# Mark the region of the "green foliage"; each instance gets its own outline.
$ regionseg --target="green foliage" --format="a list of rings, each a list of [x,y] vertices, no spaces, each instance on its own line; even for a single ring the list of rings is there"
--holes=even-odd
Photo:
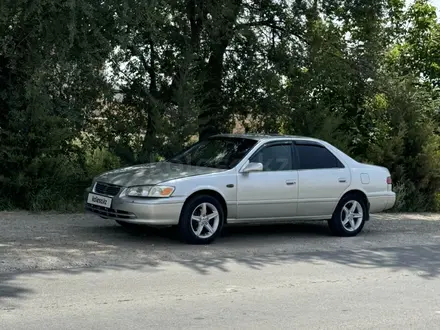
[[[391,79],[387,77],[381,86],[380,103],[369,112],[376,117],[371,122],[376,123],[374,127],[381,134],[374,140],[370,140],[364,156],[371,162],[388,167],[393,175],[397,190],[400,196],[395,209],[412,211],[421,210],[431,210],[436,204],[436,194],[439,190],[440,184],[440,137],[435,133],[438,125],[433,119],[433,114],[440,105],[438,101],[432,100],[429,89],[415,85],[413,79],[395,77]]]
[[[46,209],[64,204],[63,200],[71,200],[78,197],[72,195],[70,187],[82,184],[83,174],[79,161],[80,156],[70,143],[80,132],[84,118],[88,117],[88,112],[96,106],[105,86],[102,82],[101,66],[109,49],[103,36],[98,33],[93,21],[98,17],[101,8],[90,7],[88,2],[74,1],[53,2],[44,0],[38,1],[1,1],[0,9],[0,194],[9,200],[3,203],[21,208],[38,209]]]
[[[97,175],[106,171],[119,167],[123,164],[119,158],[104,148],[100,148],[90,149],[82,146],[80,153],[76,152],[55,156],[47,157],[43,156],[34,158],[28,168],[28,172],[20,171],[12,180],[5,177],[0,177],[2,181],[4,191],[8,190],[8,194],[2,194],[2,198],[0,198],[0,209],[4,209],[8,210],[16,208],[23,208],[35,211],[51,210],[62,211],[78,211],[81,206],[84,188],[88,186],[93,178]],[[15,199],[18,194],[22,196],[21,200]]]
[[[391,169],[398,194],[397,210],[432,210],[439,208],[440,176],[440,110],[438,89],[440,73],[440,28],[434,7],[425,0],[416,0],[405,10],[405,0],[325,1],[302,1],[182,0],[160,1],[109,0],[98,2],[79,0],[8,0],[0,2],[0,197],[0,209],[23,208],[35,210],[74,210],[92,177],[111,168],[167,158],[195,139],[232,130],[238,121],[249,132],[275,132],[313,136],[327,140],[359,160],[385,166]]]
[[[439,87],[440,81],[440,25],[437,20],[436,9],[428,0],[417,0],[410,6],[409,10],[405,13],[404,18],[407,28],[400,33],[401,42],[395,45],[392,56],[390,58],[391,62],[395,65],[395,69],[404,75],[412,75],[422,77],[422,81],[432,86]]]
[[[121,167],[123,163],[122,164],[121,160],[107,149],[99,148],[91,150],[86,150],[85,153],[86,157],[85,158],[85,173],[87,178],[92,178],[106,171],[117,168]]]

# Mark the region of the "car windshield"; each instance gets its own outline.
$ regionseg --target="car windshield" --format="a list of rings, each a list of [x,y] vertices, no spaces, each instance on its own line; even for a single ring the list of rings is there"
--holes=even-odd
[[[196,143],[185,151],[166,161],[169,162],[188,165],[226,169],[231,169],[237,165],[255,145],[257,141],[251,139],[228,137],[214,137]]]

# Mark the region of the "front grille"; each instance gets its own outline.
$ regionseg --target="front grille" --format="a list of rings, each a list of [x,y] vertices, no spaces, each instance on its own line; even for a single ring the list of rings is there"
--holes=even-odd
[[[119,186],[109,184],[98,182],[97,182],[95,186],[94,191],[97,193],[106,195],[111,196],[115,196],[119,194],[121,187]]]
[[[95,205],[94,205],[87,203],[85,208],[89,211],[104,217],[115,219],[133,219],[137,217],[132,213],[124,211],[114,209],[110,209]]]

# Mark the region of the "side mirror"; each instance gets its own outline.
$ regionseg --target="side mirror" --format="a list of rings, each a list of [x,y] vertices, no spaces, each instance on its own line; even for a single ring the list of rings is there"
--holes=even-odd
[[[241,171],[244,173],[254,172],[263,171],[263,164],[261,163],[257,163],[251,162]]]

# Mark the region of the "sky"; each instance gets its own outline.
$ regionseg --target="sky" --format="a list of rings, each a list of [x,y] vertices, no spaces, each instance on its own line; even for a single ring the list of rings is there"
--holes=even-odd
[[[440,0],[428,0],[429,2],[437,8],[437,18],[440,22]],[[413,3],[415,1],[413,0],[406,0],[406,2],[407,6]]]
[[[430,0],[431,4],[437,7],[437,12],[439,15],[440,11],[440,0]],[[413,1],[408,1],[411,2]]]
[[[440,0],[431,0],[431,3],[435,6],[437,7],[437,12],[440,12]]]

